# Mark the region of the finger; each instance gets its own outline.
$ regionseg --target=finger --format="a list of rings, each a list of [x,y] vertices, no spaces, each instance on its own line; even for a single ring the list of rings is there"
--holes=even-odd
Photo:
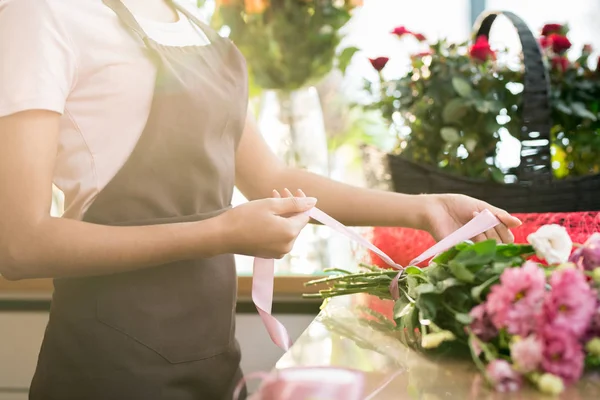
[[[277,199],[272,199],[271,210],[277,215],[282,215],[291,214],[302,213],[309,210],[315,206],[317,202],[317,199],[312,197],[287,197],[289,198]]]
[[[487,238],[485,234],[481,234],[479,235],[478,235],[473,238],[472,239],[473,242],[481,242],[487,240]]]
[[[511,215],[507,212],[501,209],[495,208],[491,211],[500,221],[503,224],[509,229],[511,228],[515,228],[521,225],[523,225],[522,224],[521,220]]]
[[[505,244],[513,243],[514,241],[514,236],[510,230],[503,224],[496,226],[495,230],[497,234],[500,238],[502,243],[507,243]]]
[[[307,197],[305,193],[300,189],[298,189],[296,193],[298,194],[295,194],[299,197]]]
[[[272,193],[272,197],[275,198],[281,198],[281,197],[280,193],[276,190],[273,190]]]
[[[294,197],[294,196],[289,189],[285,188],[283,192],[284,196],[284,197],[288,198],[289,197]]]
[[[297,232],[296,237],[304,227],[308,224],[310,220],[309,216],[303,213],[299,213],[301,214],[296,214],[287,218],[287,221],[292,225],[295,232]]]
[[[494,228],[485,232],[486,239],[489,240],[491,239],[496,241],[497,243],[501,243],[502,241],[502,240]]]

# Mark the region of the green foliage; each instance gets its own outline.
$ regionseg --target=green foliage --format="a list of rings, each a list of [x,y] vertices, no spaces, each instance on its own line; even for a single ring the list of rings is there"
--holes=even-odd
[[[230,28],[230,37],[246,58],[254,83],[258,88],[291,91],[316,82],[323,78],[333,68],[336,58],[336,51],[341,39],[339,31],[350,19],[353,6],[348,2],[339,3],[330,1],[320,2],[297,0],[275,0],[259,4],[265,9],[247,9],[244,2],[239,0],[232,0],[222,3],[215,13],[212,23],[215,28],[226,26]],[[348,49],[341,53],[339,60],[340,68],[345,69],[355,50]]]
[[[443,39],[429,45],[427,51],[413,56],[406,75],[394,79],[384,79],[386,69],[377,83],[366,82],[365,87],[372,99],[364,108],[381,110],[384,119],[397,134],[398,140],[395,152],[415,162],[436,166],[449,172],[464,176],[482,178],[503,183],[516,180],[515,170],[497,168],[496,159],[501,130],[519,139],[522,122],[522,95],[524,75],[523,68],[508,62],[510,56],[506,50],[497,50],[495,59],[486,61],[474,60],[469,54],[469,43],[451,43]],[[600,173],[600,69],[590,70],[586,53],[575,62],[568,62],[564,72],[555,61],[563,57],[546,48],[545,53],[551,76],[552,138],[553,165],[556,178]]]
[[[524,259],[535,253],[531,245],[497,244],[493,239],[476,243],[462,243],[438,255],[428,267],[423,269],[412,266],[406,268],[399,281],[399,298],[395,303],[393,315],[400,338],[405,344],[422,350],[419,337],[426,331],[434,332],[449,331],[455,336],[457,341],[466,347],[468,340],[468,334],[465,330],[471,321],[469,313],[472,308],[485,300],[490,286],[497,282],[505,268],[519,267],[524,263]],[[310,282],[306,285],[328,284],[329,288],[321,290],[319,294],[305,296],[326,298],[353,293],[368,293],[384,299],[392,299],[389,286],[397,271],[385,270],[370,266],[366,272],[352,274],[340,272],[338,275]]]

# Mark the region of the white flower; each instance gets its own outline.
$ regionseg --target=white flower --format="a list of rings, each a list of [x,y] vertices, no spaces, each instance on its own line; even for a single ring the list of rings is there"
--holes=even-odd
[[[573,243],[566,229],[559,225],[544,225],[538,229],[535,233],[530,234],[527,238],[527,240],[534,248],[538,257],[544,259],[550,264],[561,264],[567,262],[571,253]]]

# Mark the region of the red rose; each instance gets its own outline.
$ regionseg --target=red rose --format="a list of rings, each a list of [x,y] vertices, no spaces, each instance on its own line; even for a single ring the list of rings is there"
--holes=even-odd
[[[400,37],[406,34],[412,34],[412,32],[407,29],[403,26],[399,26],[395,28],[394,28],[391,33],[399,37]]]
[[[380,57],[373,59],[369,59],[370,62],[374,69],[378,71],[378,72],[382,70],[386,65],[390,58],[386,57]]]
[[[415,33],[413,34],[416,39],[421,42],[422,42],[427,40],[425,36],[423,34],[419,33]]]
[[[547,24],[543,26],[541,34],[544,36],[547,36],[551,34],[560,33],[563,31],[563,25],[561,24]]]
[[[484,62],[490,59],[495,59],[495,52],[491,48],[487,38],[484,36],[479,36],[474,44],[470,47],[469,53],[472,58],[477,61]]]
[[[550,42],[546,36],[543,36],[539,38],[539,40],[540,46],[544,49],[548,48],[550,46]]]
[[[562,56],[554,56],[551,61],[553,68],[562,72],[566,71],[569,65],[569,61],[566,57]]]
[[[552,34],[548,36],[548,40],[554,52],[558,53],[562,53],[569,49],[572,45],[569,39],[565,36],[557,34]]]
[[[425,51],[418,53],[412,55],[411,58],[415,59],[420,58],[427,56],[433,55],[433,54],[432,50],[428,50],[426,51]]]

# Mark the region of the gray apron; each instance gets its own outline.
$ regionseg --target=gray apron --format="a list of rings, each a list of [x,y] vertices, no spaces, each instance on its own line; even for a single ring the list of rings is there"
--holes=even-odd
[[[235,338],[236,273],[233,254],[225,254],[210,258],[178,262],[133,272],[81,278],[56,279],[50,315],[30,391],[30,400],[216,400],[231,399],[234,386],[241,377],[239,348]],[[188,18],[205,32],[211,43],[207,46],[169,47],[158,44],[149,38],[120,0],[104,0],[105,4],[112,8],[126,28],[141,39],[140,43],[157,63],[158,71],[153,101],[146,126],[133,152],[112,180],[99,194],[82,219],[89,223],[118,226],[131,226],[196,221],[214,217],[230,208],[234,188],[235,154],[244,126],[248,99],[246,66],[242,55],[228,39],[222,37],[181,8]]]

